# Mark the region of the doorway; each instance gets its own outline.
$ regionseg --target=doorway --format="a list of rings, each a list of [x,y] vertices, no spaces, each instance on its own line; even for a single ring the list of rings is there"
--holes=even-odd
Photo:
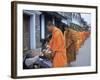
[[[30,49],[30,16],[26,14],[23,14],[23,34],[24,32],[23,37],[23,50],[25,51]]]

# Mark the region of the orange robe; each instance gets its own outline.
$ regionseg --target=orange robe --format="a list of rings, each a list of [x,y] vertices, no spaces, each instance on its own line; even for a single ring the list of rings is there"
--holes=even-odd
[[[54,29],[52,33],[52,37],[49,45],[51,46],[49,47],[53,50],[54,54],[53,52],[54,55],[53,62],[53,67],[65,67],[63,66],[67,65],[67,58],[66,54],[65,41],[64,37],[60,29],[59,29],[55,27],[54,28]]]

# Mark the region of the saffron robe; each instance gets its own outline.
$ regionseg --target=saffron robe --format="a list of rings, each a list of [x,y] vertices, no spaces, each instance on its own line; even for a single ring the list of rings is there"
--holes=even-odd
[[[67,65],[67,58],[66,54],[65,41],[63,34],[60,29],[59,29],[56,27],[54,27],[54,29],[52,33],[52,37],[49,44],[50,47],[53,51],[53,56],[54,54],[53,61],[53,65],[54,69],[56,67],[63,67]]]

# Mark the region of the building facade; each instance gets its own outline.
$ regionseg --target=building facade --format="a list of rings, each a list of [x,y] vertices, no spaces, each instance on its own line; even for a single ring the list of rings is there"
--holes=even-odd
[[[49,33],[47,29],[47,25],[48,21],[52,21],[52,22],[55,26],[59,28],[63,31],[64,31],[64,27],[70,26],[72,23],[77,25],[81,27],[87,27],[87,23],[85,22],[83,18],[82,19],[80,13],[63,12],[53,12],[41,11],[25,10],[23,12],[23,50],[39,49],[41,48],[41,39],[45,39],[46,37]]]

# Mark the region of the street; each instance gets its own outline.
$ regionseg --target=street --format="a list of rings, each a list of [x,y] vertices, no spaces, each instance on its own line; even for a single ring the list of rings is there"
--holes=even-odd
[[[70,66],[73,67],[74,67],[77,66],[75,67],[80,66],[90,66],[91,64],[90,65],[91,59],[91,38],[89,37],[81,47],[76,57],[76,61],[71,62]]]

